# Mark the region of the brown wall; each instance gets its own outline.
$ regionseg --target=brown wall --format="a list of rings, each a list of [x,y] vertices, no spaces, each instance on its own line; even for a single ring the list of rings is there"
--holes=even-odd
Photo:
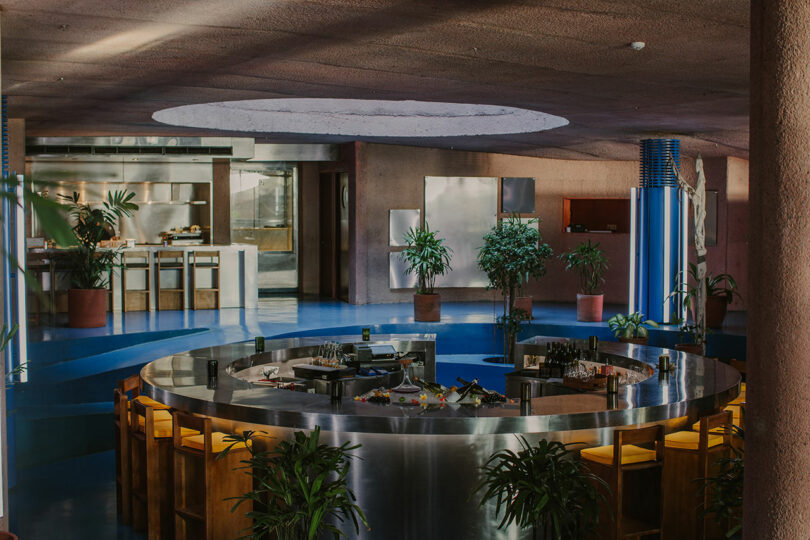
[[[630,188],[638,182],[638,166],[637,162],[557,160],[505,155],[386,145],[358,143],[357,172],[358,192],[362,199],[359,203],[367,237],[366,279],[357,283],[358,288],[365,288],[367,303],[411,301],[413,291],[391,291],[388,286],[388,210],[398,208],[423,208],[424,176],[527,176],[536,178],[536,213],[542,218],[541,233],[557,254],[588,238],[600,242],[611,263],[606,278],[605,293],[607,302],[627,302],[629,234],[572,234],[563,232],[562,211],[564,197],[628,197]],[[547,276],[525,289],[539,301],[573,301],[579,284],[575,276],[564,272],[559,261],[551,260]],[[447,300],[481,300],[494,298],[493,292],[482,289],[441,289],[442,297]]]
[[[302,294],[319,294],[320,255],[319,244],[320,239],[319,222],[319,164],[310,162],[299,162],[298,167],[299,221],[298,247],[299,275],[299,289]]]
[[[212,231],[212,243],[220,245],[227,245],[231,243],[230,194],[230,160],[226,159],[214,159],[212,166],[212,192],[211,197],[213,218],[211,223]]]
[[[355,235],[366,240],[365,249],[355,249],[354,303],[408,302],[412,299],[413,290],[390,290],[388,284],[388,253],[398,249],[388,247],[388,210],[401,208],[424,208],[424,176],[527,176],[536,178],[536,214],[542,219],[541,234],[557,255],[588,239],[600,243],[610,262],[604,287],[607,302],[626,303],[629,267],[629,234],[564,233],[563,197],[629,197],[630,188],[638,185],[638,161],[575,161],[388,145],[357,143],[356,206]],[[718,189],[718,246],[708,248],[709,270],[714,273],[730,271],[737,279],[744,297],[746,284],[745,273],[745,215],[747,207],[747,161],[735,158],[716,158],[704,160],[708,189]],[[538,301],[573,302],[579,283],[576,275],[564,271],[561,263],[556,258],[549,263],[547,275],[524,289]],[[444,300],[489,300],[495,297],[494,292],[481,289],[440,289]],[[694,160],[683,159],[682,168],[687,179],[694,183]],[[744,309],[738,301],[731,308]]]

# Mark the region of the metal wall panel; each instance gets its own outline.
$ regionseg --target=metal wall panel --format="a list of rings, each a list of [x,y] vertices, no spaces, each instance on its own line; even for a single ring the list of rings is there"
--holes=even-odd
[[[403,239],[411,228],[417,229],[421,224],[421,209],[391,209],[389,212],[389,246],[406,246],[407,242]]]
[[[405,272],[407,265],[402,259],[399,252],[389,252],[389,289],[399,289],[416,288],[417,284],[417,278],[415,273],[407,274]]]
[[[425,181],[425,220],[433,231],[438,231],[438,236],[446,239],[446,245],[453,250],[451,264],[453,270],[444,276],[436,277],[436,287],[484,287],[489,283],[486,274],[479,269],[476,262],[478,251],[483,243],[483,237],[497,223],[498,189],[498,177],[438,177],[426,176]]]

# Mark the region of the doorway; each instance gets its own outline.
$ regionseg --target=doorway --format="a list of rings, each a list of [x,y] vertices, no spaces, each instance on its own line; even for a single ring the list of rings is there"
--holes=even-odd
[[[323,297],[338,299],[348,302],[349,296],[349,174],[344,172],[326,172],[320,174],[320,272],[320,293]]]

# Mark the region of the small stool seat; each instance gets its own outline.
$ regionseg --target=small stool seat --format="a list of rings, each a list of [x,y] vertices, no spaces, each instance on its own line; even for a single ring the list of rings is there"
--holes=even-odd
[[[656,451],[628,444],[622,446],[621,457],[621,463],[624,465],[647,462],[656,460]],[[614,445],[606,445],[604,446],[588,448],[580,450],[580,455],[584,459],[609,466],[613,464],[614,456]]]
[[[211,432],[211,451],[214,453],[219,453],[223,451],[227,448],[233,445],[233,450],[238,449],[247,448],[253,442],[248,439],[247,444],[241,442],[234,444],[234,441],[224,440],[231,435],[221,432]],[[201,451],[204,451],[204,434],[199,433],[188,436],[181,434],[182,439],[181,446]]]
[[[700,437],[699,428],[700,422],[697,422],[698,427],[698,431],[681,431],[670,434],[665,437],[665,448],[675,448],[689,450],[698,450]],[[711,434],[711,431],[706,442],[709,448],[722,444],[724,439],[722,435]],[[718,428],[722,434],[723,428],[722,426]]]
[[[741,417],[741,404],[737,404],[735,405],[731,405],[727,406],[724,410],[732,413],[732,421],[734,425],[740,425]]]
[[[172,437],[173,431],[171,414],[166,411],[155,411],[155,416],[159,412],[165,412],[169,415],[169,419],[157,420],[154,423],[154,438],[163,438]],[[200,432],[186,428],[182,428],[181,433],[182,437],[192,436],[197,434]],[[144,417],[139,417],[139,428],[142,432],[145,422]]]
[[[161,403],[147,396],[139,395],[129,402],[136,401],[142,404],[151,408],[156,411],[163,410],[167,410],[171,408],[170,406]],[[158,420],[157,416],[155,419]]]

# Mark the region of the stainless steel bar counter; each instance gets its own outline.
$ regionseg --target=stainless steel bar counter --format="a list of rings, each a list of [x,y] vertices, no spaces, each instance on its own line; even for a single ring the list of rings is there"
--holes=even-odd
[[[314,355],[313,350],[326,340],[360,343],[360,336],[294,338],[267,341],[265,353],[255,354],[253,341],[185,352],[159,359],[142,368],[143,393],[181,410],[213,416],[219,430],[262,429],[277,438],[289,438],[294,430],[308,430],[320,425],[327,442],[338,445],[348,441],[362,446],[354,452],[361,458],[352,463],[351,484],[371,523],[371,532],[362,531],[359,538],[433,538],[445,540],[452,538],[525,538],[531,534],[512,527],[498,531],[493,506],[479,507],[470,493],[479,480],[479,469],[493,452],[507,448],[518,450],[517,433],[533,443],[543,438],[594,445],[611,443],[614,429],[655,423],[664,425],[668,432],[686,427],[702,415],[717,411],[740,392],[740,374],[730,366],[699,356],[652,347],[615,343],[599,343],[599,353],[609,355],[618,367],[637,367],[652,375],[642,382],[622,387],[617,400],[610,400],[603,391],[531,399],[531,414],[522,414],[518,402],[426,408],[410,405],[361,403],[346,395],[340,403],[333,403],[329,396],[262,387],[233,376],[239,369]],[[374,335],[374,343],[394,344],[398,351],[424,351],[428,357],[436,353],[432,335]],[[677,369],[669,375],[656,373],[659,354],[669,353]],[[208,360],[218,360],[218,374],[213,385],[207,375]]]

